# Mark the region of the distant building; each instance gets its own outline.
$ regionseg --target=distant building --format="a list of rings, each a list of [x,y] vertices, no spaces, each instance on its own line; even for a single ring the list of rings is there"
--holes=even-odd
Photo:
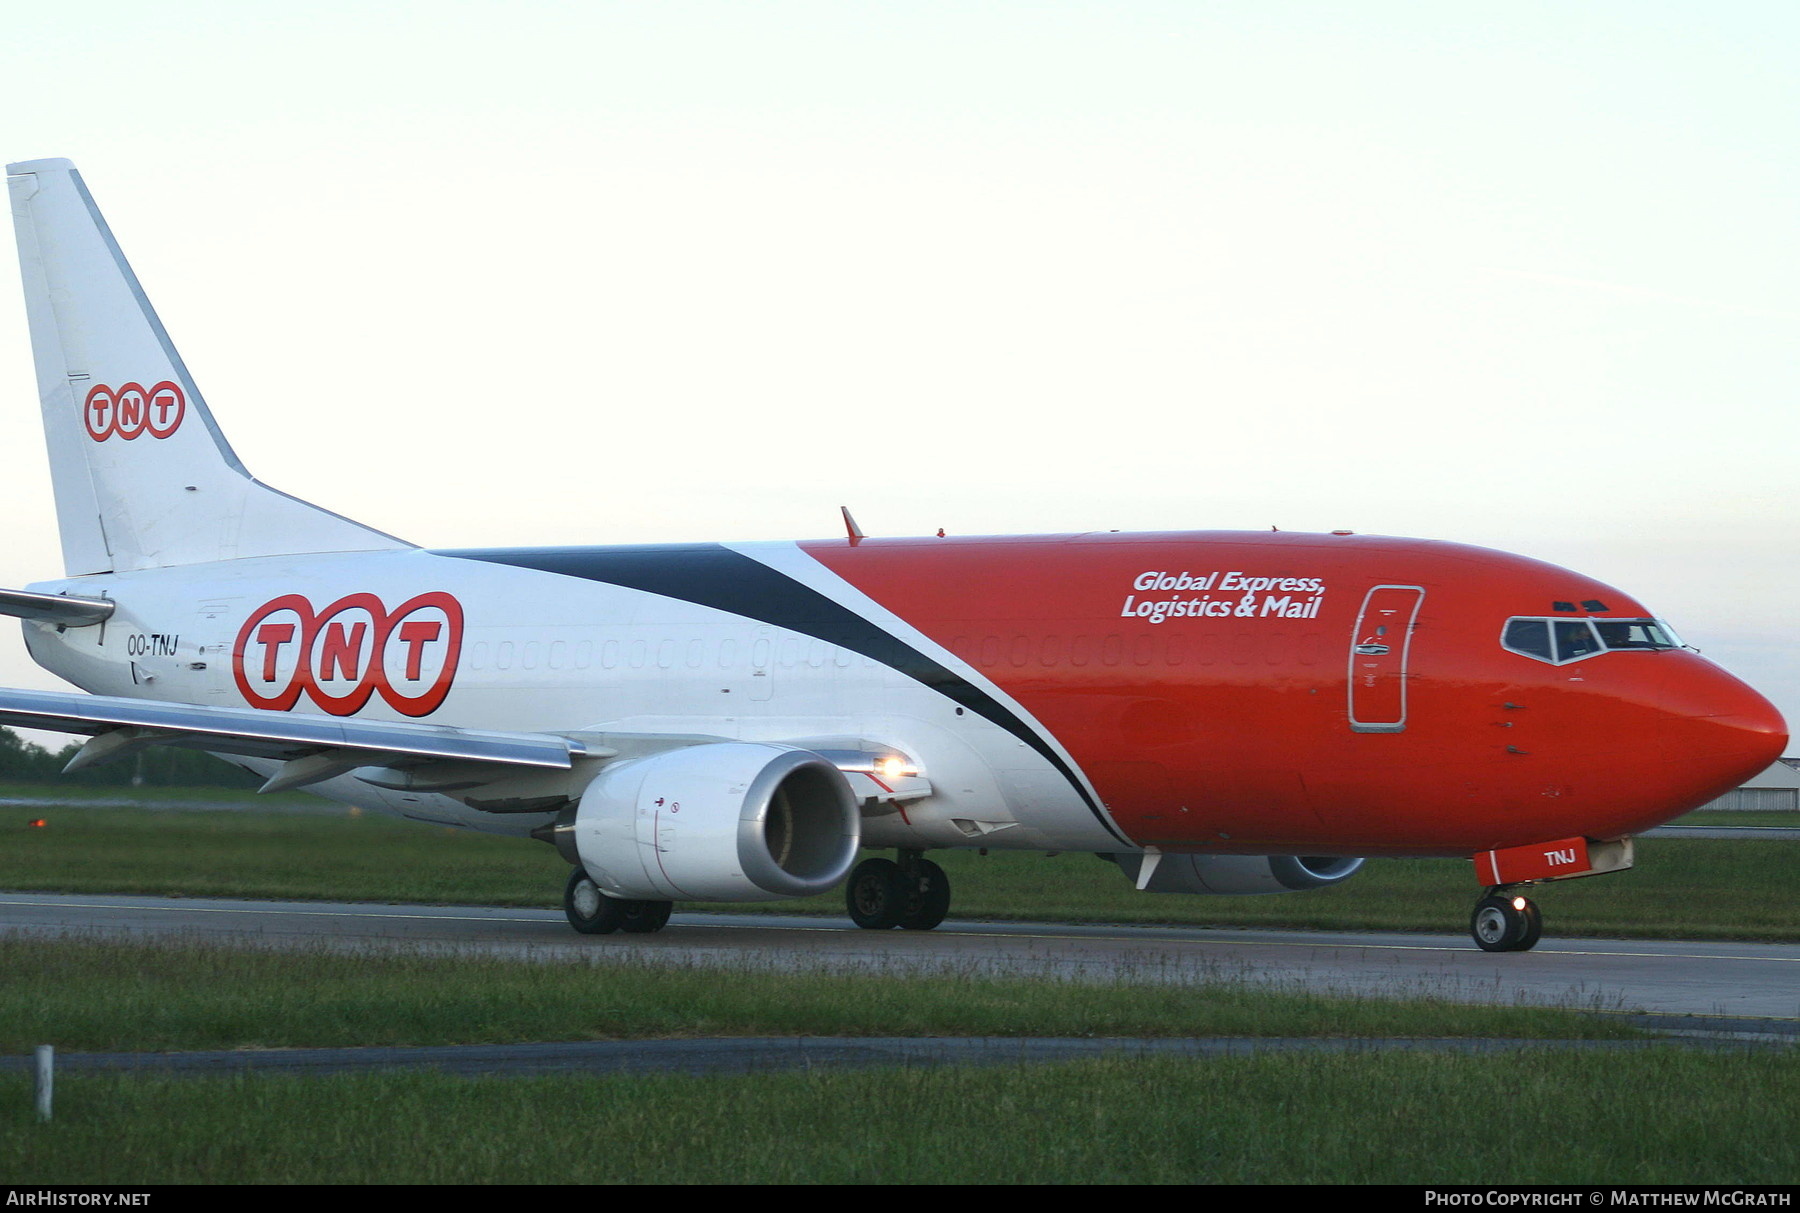
[[[1766,770],[1736,789],[1701,807],[1699,811],[1716,810],[1775,810],[1800,811],[1800,758],[1782,758]]]

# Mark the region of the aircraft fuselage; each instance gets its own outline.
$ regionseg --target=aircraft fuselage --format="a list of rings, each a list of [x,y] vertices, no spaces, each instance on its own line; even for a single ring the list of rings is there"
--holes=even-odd
[[[120,609],[101,627],[24,626],[35,659],[90,693],[495,729],[686,735],[757,742],[865,736],[906,752],[931,783],[931,796],[863,819],[863,845],[1307,855],[1460,855],[1579,835],[1603,840],[1639,832],[1716,796],[1774,759],[1786,732],[1765,700],[1694,652],[1663,643],[1533,655],[1505,635],[1607,636],[1652,618],[1636,600],[1575,572],[1490,550],[1430,541],[1295,533],[1090,534],[1057,536],[328,554],[244,560],[41,582],[34,590],[114,597]],[[347,774],[312,788],[333,798],[498,832],[527,833],[546,815],[483,813],[446,794],[378,788]]]

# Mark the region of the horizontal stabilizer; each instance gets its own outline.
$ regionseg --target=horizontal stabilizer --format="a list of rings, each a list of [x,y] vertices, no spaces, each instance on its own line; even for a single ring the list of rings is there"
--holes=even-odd
[[[102,622],[113,614],[116,604],[109,599],[45,594],[29,591],[0,589],[0,614],[45,623],[71,627],[88,626]]]

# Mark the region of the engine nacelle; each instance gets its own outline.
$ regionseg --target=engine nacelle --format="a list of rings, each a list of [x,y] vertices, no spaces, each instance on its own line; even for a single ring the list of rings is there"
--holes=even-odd
[[[1250,895],[1296,891],[1332,885],[1351,877],[1364,863],[1362,858],[1329,857],[1169,854],[1162,854],[1144,890],[1149,892],[1225,895]],[[1117,854],[1109,856],[1133,883],[1137,883],[1145,856],[1140,854]]]
[[[834,765],[813,752],[776,744],[721,742],[672,750],[610,765],[585,788],[574,817],[573,842],[583,868],[604,893],[622,899],[755,901],[812,895],[828,891],[846,877],[860,843],[860,817],[847,781]]]

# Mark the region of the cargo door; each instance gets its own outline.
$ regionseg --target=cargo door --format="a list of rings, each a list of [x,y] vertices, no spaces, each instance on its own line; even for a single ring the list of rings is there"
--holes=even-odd
[[[1349,669],[1349,724],[1355,732],[1403,732],[1407,717],[1407,675],[1411,633],[1425,590],[1416,586],[1383,585],[1372,588],[1365,597],[1350,642]]]

